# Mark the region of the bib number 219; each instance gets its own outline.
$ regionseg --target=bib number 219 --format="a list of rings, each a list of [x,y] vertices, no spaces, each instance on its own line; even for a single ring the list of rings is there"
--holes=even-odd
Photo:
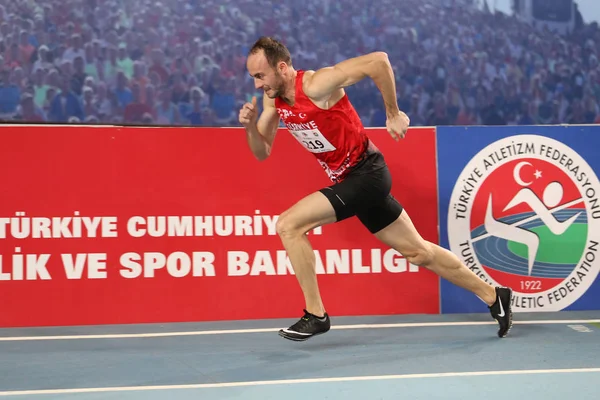
[[[325,148],[325,146],[323,142],[319,140],[314,140],[306,141],[308,140],[303,140],[302,142],[307,149],[310,150],[321,150]]]
[[[296,131],[292,132],[295,138],[309,151],[313,153],[319,153],[330,152],[336,150],[334,146],[329,142],[319,130],[315,129],[314,130]]]

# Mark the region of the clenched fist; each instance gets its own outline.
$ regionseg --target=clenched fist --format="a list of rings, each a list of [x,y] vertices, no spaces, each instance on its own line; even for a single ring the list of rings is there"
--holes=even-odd
[[[256,124],[258,115],[258,111],[256,103],[257,103],[257,99],[254,95],[252,98],[252,103],[245,103],[241,109],[239,113],[239,121],[244,127],[248,127]]]
[[[401,111],[396,115],[388,117],[386,124],[387,131],[391,135],[393,139],[397,141],[404,138],[407,132],[410,122],[409,118],[404,112]]]

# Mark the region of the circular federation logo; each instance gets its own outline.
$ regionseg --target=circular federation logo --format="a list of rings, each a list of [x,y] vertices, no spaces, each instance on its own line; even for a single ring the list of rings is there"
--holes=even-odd
[[[547,311],[559,311],[570,305],[583,295],[594,281],[600,269],[600,184],[593,170],[581,156],[564,144],[548,137],[533,135],[518,135],[496,141],[479,152],[467,165],[459,177],[451,196],[448,220],[448,232],[450,248],[473,272],[490,284],[511,287],[514,291],[513,308],[514,312]]]

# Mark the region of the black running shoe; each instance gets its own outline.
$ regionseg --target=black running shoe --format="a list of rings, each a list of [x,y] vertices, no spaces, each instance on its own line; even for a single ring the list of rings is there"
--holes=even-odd
[[[286,329],[282,329],[279,331],[279,335],[287,339],[295,341],[304,341],[316,335],[323,334],[330,330],[331,322],[330,324],[330,319],[327,313],[321,318],[309,313],[308,311],[304,310],[305,314],[298,322]]]
[[[511,307],[512,293],[512,289],[505,287],[496,287],[495,289],[497,297],[495,303],[490,307],[488,307],[492,316],[499,324],[498,336],[502,338],[506,337],[512,326],[512,311]]]

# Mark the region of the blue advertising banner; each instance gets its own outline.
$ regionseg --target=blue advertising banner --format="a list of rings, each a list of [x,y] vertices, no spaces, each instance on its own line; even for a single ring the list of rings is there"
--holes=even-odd
[[[441,246],[451,250],[475,273],[490,284],[511,287],[514,291],[513,312],[533,312],[600,309],[600,187],[600,126],[509,126],[503,127],[437,127],[437,133]],[[441,313],[488,312],[486,305],[474,295],[442,279],[441,286]]]

